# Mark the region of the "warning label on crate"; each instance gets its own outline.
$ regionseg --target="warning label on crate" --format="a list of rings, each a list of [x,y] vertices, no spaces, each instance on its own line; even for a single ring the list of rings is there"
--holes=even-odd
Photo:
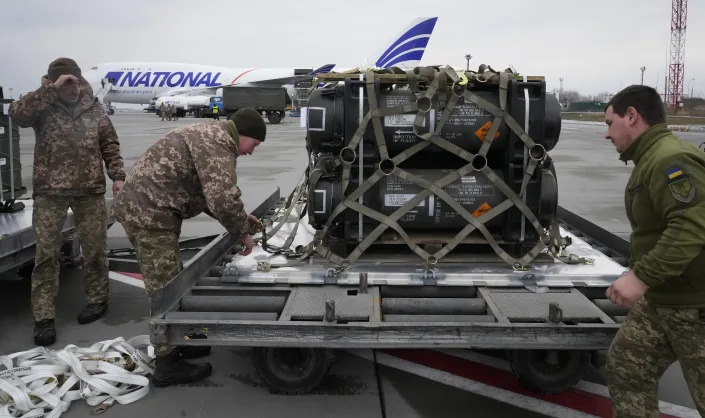
[[[401,207],[416,196],[416,194],[385,194],[385,206],[392,207]],[[419,207],[425,207],[425,199],[416,206]]]
[[[6,158],[0,158],[0,166],[2,166],[6,165]]]
[[[5,133],[5,129],[4,127],[0,127],[0,135],[4,134]]]
[[[483,215],[488,212],[491,208],[491,207],[488,203],[484,202],[481,206],[472,213],[473,216],[477,218]]]
[[[394,115],[384,116],[384,125],[390,127],[404,127],[413,126],[416,116],[415,114],[398,114]]]
[[[492,125],[491,121],[488,121],[481,127],[475,132],[475,134],[483,143]],[[494,138],[492,139],[496,139],[500,136],[499,132],[495,132]]]
[[[388,127],[409,127],[413,126],[416,116],[415,112],[411,114],[401,114],[389,115],[384,117],[384,125]],[[414,101],[413,96],[392,94],[384,96],[382,107],[385,108],[392,108],[406,105]]]

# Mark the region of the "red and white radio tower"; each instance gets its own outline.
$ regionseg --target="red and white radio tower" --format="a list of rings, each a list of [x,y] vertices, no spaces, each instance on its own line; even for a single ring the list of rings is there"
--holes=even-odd
[[[684,83],[684,66],[685,44],[687,9],[687,0],[672,0],[671,36],[669,72],[668,82],[666,88],[666,101],[667,107],[676,108],[682,107]]]

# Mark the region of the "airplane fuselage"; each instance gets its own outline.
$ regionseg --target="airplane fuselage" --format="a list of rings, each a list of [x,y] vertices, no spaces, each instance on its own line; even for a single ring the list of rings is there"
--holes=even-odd
[[[123,103],[142,104],[147,104],[155,97],[177,94],[203,94],[202,89],[215,89],[220,86],[227,85],[242,85],[252,83],[280,85],[285,84],[281,80],[294,77],[294,68],[266,68],[262,69],[244,68],[232,68],[180,63],[162,63],[135,62],[131,63],[111,63],[99,64],[83,74],[96,92],[102,88],[101,81],[107,79],[112,85],[109,91],[104,95],[104,101]]]
[[[302,73],[293,68],[232,68],[194,64],[159,62],[114,62],[96,65],[82,74],[104,102],[143,104],[149,104],[152,99],[169,97],[182,99],[189,96],[209,96],[218,95],[218,87],[230,85],[260,85],[285,86],[291,97],[294,90],[293,85],[296,75],[308,75],[314,73],[331,71],[335,64],[329,64],[314,70],[308,70]],[[377,67],[399,66],[403,68],[412,68],[420,62],[436,23],[437,17],[416,18],[396,36],[390,44],[385,45],[380,56],[373,61]],[[108,84],[102,83],[106,79],[110,80]]]

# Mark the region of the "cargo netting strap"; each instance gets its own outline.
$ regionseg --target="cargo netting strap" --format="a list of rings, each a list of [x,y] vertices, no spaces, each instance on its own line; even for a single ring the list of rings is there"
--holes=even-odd
[[[413,252],[432,265],[447,255],[471,233],[476,230],[480,231],[496,253],[507,263],[517,268],[525,268],[546,246],[540,239],[522,258],[515,259],[501,248],[484,224],[515,205],[541,236],[544,232],[537,218],[520,197],[524,194],[528,183],[545,154],[541,151],[536,159],[532,157],[526,167],[520,190],[518,195],[496,175],[486,164],[486,157],[494,137],[503,121],[518,136],[527,148],[537,147],[534,142],[520,125],[505,110],[509,77],[507,73],[500,73],[500,108],[472,93],[461,84],[461,79],[453,69],[447,67],[438,72],[426,91],[418,95],[415,103],[380,110],[375,86],[375,74],[369,71],[366,74],[368,110],[344,152],[351,155],[362,139],[371,120],[381,161],[390,161],[392,170],[385,173],[381,166],[334,209],[321,232],[324,237],[336,217],[346,210],[351,209],[379,222],[378,226],[369,233],[345,259],[331,251],[319,238],[318,253],[341,268],[346,268],[356,261],[389,227],[395,230]],[[432,193],[445,202],[467,221],[468,225],[441,249],[433,254],[427,252],[412,240],[397,221]],[[483,145],[477,154],[472,154],[440,136],[444,127],[460,97],[491,113],[495,117]],[[443,188],[473,171],[481,171],[508,199],[476,218],[447,193]],[[386,215],[358,203],[358,199],[386,175],[393,175],[421,187],[422,191],[391,214]],[[469,162],[433,184],[398,167],[400,164],[431,144],[435,145]],[[389,159],[380,118],[393,114],[408,113],[415,109],[417,113],[414,123],[415,132],[423,141]],[[431,108],[431,100],[438,91],[448,91],[449,87],[452,92],[434,132],[417,134]],[[353,160],[341,161],[343,168],[343,179],[349,179]],[[479,168],[472,165],[478,155],[483,158],[477,161],[485,161]],[[414,73],[407,73],[413,86],[415,79]],[[342,189],[346,190],[349,183],[345,181]]]
[[[353,190],[337,205],[311,243],[294,251],[283,249],[298,259],[279,267],[297,264],[315,252],[336,265],[337,272],[347,269],[389,228],[397,232],[411,250],[425,261],[428,266],[432,266],[448,254],[474,231],[479,231],[500,258],[516,269],[523,269],[549,245],[549,252],[560,260],[572,263],[585,261],[574,256],[561,254],[566,245],[557,228],[546,231],[523,199],[530,181],[539,166],[552,166],[543,146],[536,144],[526,131],[506,110],[510,73],[491,71],[488,79],[485,72],[474,75],[473,81],[479,84],[498,77],[499,91],[499,107],[478,96],[468,89],[469,81],[466,74],[461,78],[452,68],[446,67],[440,70],[433,69],[435,76],[430,80],[428,68],[420,68],[419,75],[414,71],[406,71],[406,82],[416,97],[416,101],[389,108],[380,108],[376,88],[377,74],[368,70],[365,75],[368,109],[346,147],[341,150],[338,158],[325,157],[310,174],[297,194],[298,198],[305,188],[310,197],[321,177],[333,175],[339,167],[342,171],[342,189],[345,194],[349,186],[353,164],[357,159],[360,170],[362,156],[358,156],[355,151],[362,140],[371,122],[380,162],[376,171]],[[439,250],[432,254],[426,251],[414,241],[397,221],[432,194],[441,199],[469,223]],[[474,155],[440,136],[460,98],[467,103],[473,103],[493,116],[492,123],[478,152]],[[522,141],[529,154],[518,194],[487,166],[487,155],[502,122]],[[515,206],[541,237],[532,248],[518,259],[514,258],[503,249],[484,225],[488,222]],[[507,199],[476,218],[443,189],[447,186],[473,171],[483,173]],[[378,182],[390,174],[420,187],[422,191],[405,203],[391,214],[386,215],[361,204],[357,201]],[[344,258],[328,248],[326,239],[337,218],[347,210],[352,210],[380,223]],[[467,164],[451,172],[436,182],[431,182],[400,168],[400,164],[431,145],[435,145],[465,160]],[[416,112],[413,128],[416,135],[423,140],[390,159],[383,131],[381,118],[386,116]],[[447,94],[449,98],[434,131],[420,134],[427,113],[431,110],[433,96],[440,92]],[[419,84],[431,80],[425,91],[421,91]],[[290,208],[279,225],[279,228],[291,212]],[[264,235],[269,238],[276,232],[277,228]]]

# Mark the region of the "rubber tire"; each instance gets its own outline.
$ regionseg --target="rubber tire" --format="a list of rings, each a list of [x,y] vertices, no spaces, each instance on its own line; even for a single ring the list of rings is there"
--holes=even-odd
[[[115,111],[114,109],[109,109],[108,114],[112,116],[113,114],[114,116]]]
[[[559,393],[568,390],[580,381],[590,364],[591,352],[583,350],[557,350],[560,360],[560,365],[549,373],[544,373],[536,368],[536,361],[546,354],[546,350],[515,350],[510,353],[511,368],[520,383],[528,389],[539,393],[548,394]]]
[[[273,124],[277,124],[281,122],[282,118],[282,115],[278,112],[268,112],[267,115],[268,121]]]
[[[334,360],[334,350],[317,348],[293,348],[271,347],[259,347],[253,349],[253,359],[254,365],[262,381],[275,393],[290,395],[306,394],[318,387],[327,374]],[[304,352],[309,358],[306,365],[307,369],[306,373],[299,377],[287,377],[282,374],[283,363],[279,361],[278,356],[297,353],[292,350],[298,350],[299,353]]]

